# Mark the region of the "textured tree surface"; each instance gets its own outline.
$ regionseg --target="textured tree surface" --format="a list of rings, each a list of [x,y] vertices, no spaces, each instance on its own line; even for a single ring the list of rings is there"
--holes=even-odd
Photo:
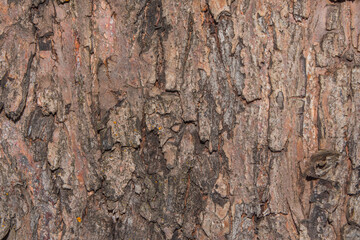
[[[293,0],[0,0],[0,239],[140,239],[347,239],[360,239],[360,1]]]

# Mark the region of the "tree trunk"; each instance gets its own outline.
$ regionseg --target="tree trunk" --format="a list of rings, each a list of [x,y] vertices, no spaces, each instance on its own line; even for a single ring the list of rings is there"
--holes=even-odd
[[[173,239],[360,239],[360,1],[297,0],[22,0],[0,0],[0,239]]]

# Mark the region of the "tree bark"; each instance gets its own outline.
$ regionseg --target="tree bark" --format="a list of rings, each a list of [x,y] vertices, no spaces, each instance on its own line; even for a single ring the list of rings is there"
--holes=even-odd
[[[0,239],[263,239],[360,239],[360,1],[294,0],[0,0]]]

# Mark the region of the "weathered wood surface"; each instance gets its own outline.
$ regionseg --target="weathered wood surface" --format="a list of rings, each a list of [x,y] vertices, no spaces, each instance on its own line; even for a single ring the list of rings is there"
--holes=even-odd
[[[277,239],[360,239],[360,1],[295,0],[20,0],[0,0],[0,239]]]

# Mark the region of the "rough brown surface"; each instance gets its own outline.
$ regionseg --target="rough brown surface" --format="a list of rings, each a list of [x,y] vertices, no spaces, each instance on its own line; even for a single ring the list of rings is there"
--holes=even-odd
[[[0,239],[14,240],[35,239],[172,239],[360,239],[360,1],[297,0],[22,0],[0,0]]]

